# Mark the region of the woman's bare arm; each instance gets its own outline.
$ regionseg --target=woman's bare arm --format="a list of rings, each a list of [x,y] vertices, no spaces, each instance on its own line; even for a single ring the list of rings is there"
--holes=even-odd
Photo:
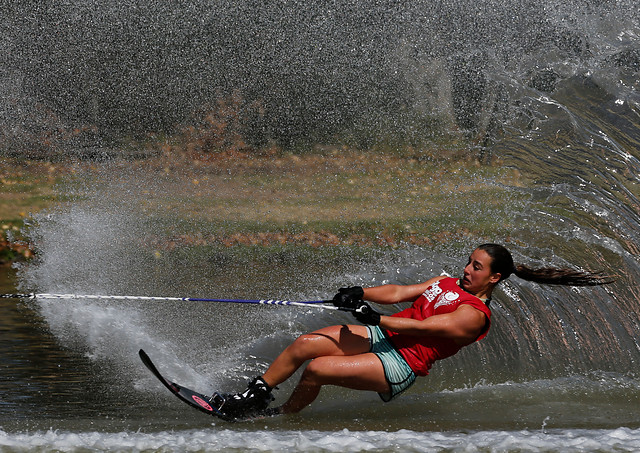
[[[432,316],[423,320],[418,320],[410,318],[381,316],[380,327],[403,334],[418,336],[430,336],[453,339],[457,343],[461,345],[469,344],[476,340],[486,326],[486,315],[481,311],[469,305],[464,304],[459,306],[456,310],[450,313],[437,315]]]
[[[433,283],[445,277],[443,276],[439,276],[422,283],[411,285],[397,285],[391,284],[368,288],[364,288],[364,300],[381,304],[393,304],[401,302],[413,302]]]

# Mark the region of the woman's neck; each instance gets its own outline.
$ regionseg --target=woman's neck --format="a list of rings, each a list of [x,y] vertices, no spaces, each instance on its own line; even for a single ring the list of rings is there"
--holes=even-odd
[[[486,288],[475,294],[468,291],[463,288],[460,284],[460,279],[458,279],[456,283],[462,290],[476,297],[486,304],[491,298],[493,287]]]

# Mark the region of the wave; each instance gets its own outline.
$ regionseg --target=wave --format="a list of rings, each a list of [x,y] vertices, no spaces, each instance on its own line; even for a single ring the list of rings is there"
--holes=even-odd
[[[54,430],[30,433],[10,433],[0,430],[0,449],[9,452],[37,451],[42,452],[64,451],[70,453],[88,451],[109,451],[132,452],[150,451],[253,452],[363,452],[505,452],[560,452],[613,451],[626,452],[638,451],[640,447],[640,429],[620,428],[608,430],[544,430],[453,432],[423,432],[408,430],[388,431],[353,431],[347,430],[326,432],[313,430],[307,431],[287,431],[255,430],[248,435],[238,431],[226,429],[216,429],[155,432],[151,433],[133,432],[104,433],[100,432],[66,432]]]

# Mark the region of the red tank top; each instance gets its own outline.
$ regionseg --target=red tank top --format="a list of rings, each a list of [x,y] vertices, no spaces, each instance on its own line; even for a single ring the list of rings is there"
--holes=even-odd
[[[468,304],[485,313],[487,320],[485,328],[475,341],[482,339],[486,336],[490,326],[491,311],[479,298],[468,293],[458,286],[457,279],[448,277],[434,283],[420,296],[416,299],[411,307],[391,316],[410,318],[422,320],[434,315],[454,312],[462,304]],[[426,375],[434,362],[452,356],[462,348],[451,339],[426,336],[415,336],[402,334],[391,331],[386,331],[390,340],[398,351],[405,359],[413,371],[418,375]]]

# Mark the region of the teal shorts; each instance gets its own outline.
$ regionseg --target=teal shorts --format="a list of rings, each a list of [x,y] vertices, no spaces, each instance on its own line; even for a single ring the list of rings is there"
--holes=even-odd
[[[390,401],[411,386],[416,381],[416,375],[404,359],[394,347],[379,326],[367,326],[370,344],[370,352],[374,353],[382,361],[386,379],[390,386],[391,391],[386,393],[379,393],[379,395],[384,402]]]

